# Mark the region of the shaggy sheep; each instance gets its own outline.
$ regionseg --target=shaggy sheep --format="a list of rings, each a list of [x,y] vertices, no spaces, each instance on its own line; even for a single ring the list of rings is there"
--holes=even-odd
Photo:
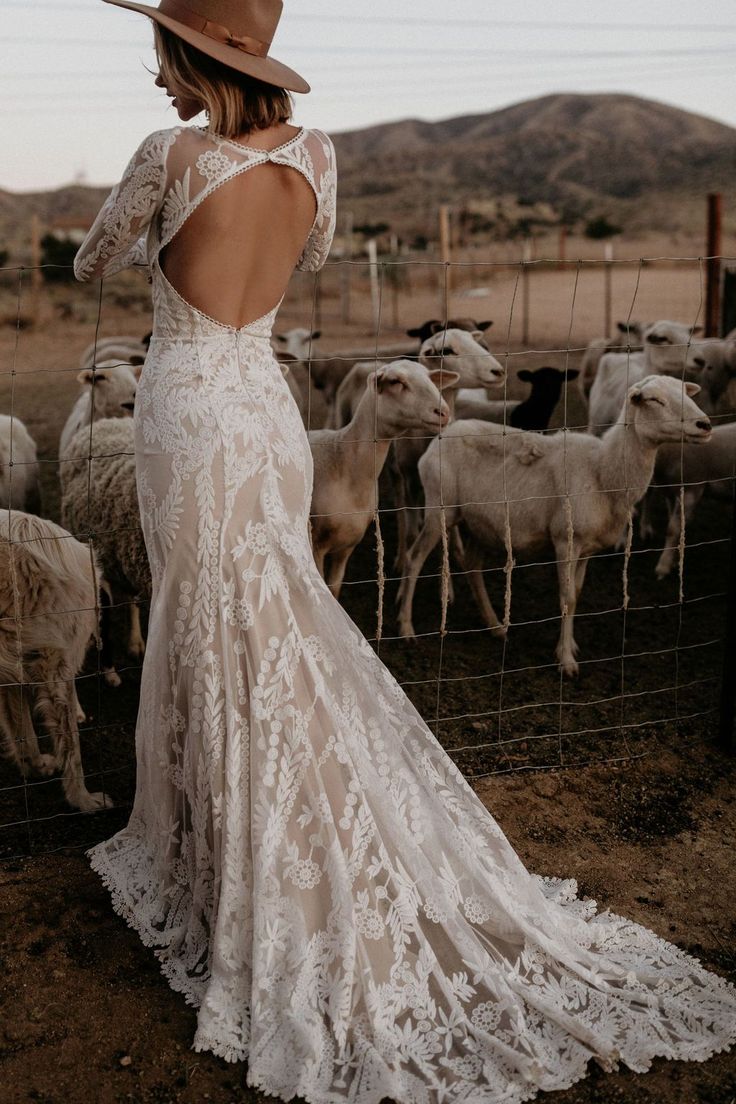
[[[428,370],[408,360],[398,360],[371,373],[352,421],[342,429],[322,429],[309,432],[309,439],[314,461],[314,486],[311,508],[311,527],[314,555],[320,572],[325,576],[325,557],[330,556],[328,583],[334,595],[338,597],[349,557],[364,535],[377,507],[377,481],[387,457],[392,440],[413,429],[435,433],[448,421],[449,410],[438,389],[450,387],[455,381],[455,372]]]
[[[408,552],[406,575],[399,590],[401,635],[413,637],[412,604],[417,577],[427,557],[442,537],[442,518],[450,529],[462,520],[468,533],[464,563],[481,615],[496,636],[506,633],[488,598],[482,576],[485,548],[505,548],[509,565],[517,554],[552,544],[556,554],[562,619],[557,655],[562,671],[571,676],[578,671],[572,623],[590,555],[615,543],[633,508],[650,483],[659,445],[680,440],[705,441],[711,434],[710,422],[690,397],[699,391],[698,385],[651,374],[628,391],[620,418],[602,438],[566,431],[544,437],[476,420],[453,421],[431,444],[418,464],[426,501],[423,528]]]
[[[41,512],[40,482],[39,477],[40,472],[36,444],[24,423],[17,416],[0,414],[0,507],[5,508],[9,507],[37,514]]]
[[[88,814],[113,803],[103,792],[90,793],[86,787],[79,745],[75,676],[81,670],[90,638],[97,633],[97,601],[101,579],[99,561],[94,553],[57,524],[21,511],[0,511],[0,737],[6,754],[16,762],[25,778],[32,770],[44,777],[61,770],[63,791],[68,804]],[[37,716],[52,737],[53,754],[41,753],[32,717]],[[29,707],[29,696],[34,699],[33,714]]]
[[[142,659],[145,647],[140,622],[139,599],[151,599],[151,574],[141,526],[136,483],[133,421],[125,418],[106,418],[84,427],[71,439],[60,467],[62,523],[74,533],[85,538],[91,533],[100,558],[104,575],[114,594],[120,594],[132,601],[128,652],[133,658]],[[109,645],[109,626],[107,611],[103,610],[102,628],[103,642],[103,664],[108,684],[118,685],[120,680],[112,667]]]

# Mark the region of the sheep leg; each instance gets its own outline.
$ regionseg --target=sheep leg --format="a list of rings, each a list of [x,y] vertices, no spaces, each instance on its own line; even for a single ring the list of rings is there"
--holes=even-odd
[[[140,618],[140,609],[137,598],[130,603],[130,629],[128,643],[128,652],[131,657],[138,659],[142,659],[145,651],[145,643],[142,632]]]
[[[650,487],[645,494],[639,505],[639,519],[638,524],[639,536],[642,541],[646,541],[652,539],[655,535],[653,520],[653,512],[652,508],[657,491]]]
[[[106,686],[117,687],[122,684],[122,680],[115,670],[112,645],[112,625],[111,616],[112,594],[108,583],[104,579],[100,589],[100,637],[101,641],[100,662]]]
[[[10,685],[0,695],[0,733],[7,752],[17,764],[24,778],[34,771],[44,776],[51,776],[57,768],[56,755],[41,753],[32,718],[29,702],[30,686]]]
[[[327,583],[335,598],[338,599],[343,581],[347,564],[355,546],[353,546],[332,553],[328,575]]]
[[[687,489],[684,494],[685,517],[683,523],[680,506],[680,496],[671,499],[669,505],[669,517],[664,547],[655,568],[656,577],[661,580],[669,575],[679,554],[679,547],[682,536],[682,526],[691,520],[697,505],[703,493],[703,487]]]
[[[488,595],[483,576],[484,551],[476,541],[470,540],[465,550],[464,559],[468,582],[482,618],[491,630],[493,635],[503,640],[506,636],[506,630],[503,624],[499,620]]]
[[[313,546],[313,555],[316,567],[323,579],[325,578],[325,567],[326,547],[323,545]]]
[[[583,585],[587,563],[587,559],[580,563],[579,550],[575,548],[571,551],[569,562],[567,556],[569,547],[565,544],[556,549],[561,617],[561,631],[556,651],[556,655],[563,673],[569,676],[576,675],[580,669],[576,660],[578,647],[574,637],[574,619],[578,597]]]
[[[440,508],[425,509],[423,526],[418,536],[409,549],[407,555],[405,573],[399,588],[400,607],[398,620],[399,621],[399,635],[414,639],[415,634],[412,622],[413,601],[417,578],[427,558],[441,538],[441,519]]]
[[[395,571],[403,571],[406,563],[408,546],[407,531],[407,522],[406,491],[403,474],[399,469],[395,485],[395,502],[397,526],[397,549],[393,566]]]
[[[54,743],[56,761],[62,772],[62,784],[67,803],[83,812],[89,813],[114,806],[112,800],[103,792],[90,793],[86,787],[80,752],[79,737],[74,700],[74,673],[64,657],[54,653],[44,653],[36,665],[35,675],[39,678],[37,709]]]

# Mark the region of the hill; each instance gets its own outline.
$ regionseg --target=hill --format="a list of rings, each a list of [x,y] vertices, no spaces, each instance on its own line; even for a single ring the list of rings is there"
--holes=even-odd
[[[400,233],[434,233],[438,203],[544,205],[554,219],[562,214],[579,219],[606,212],[633,229],[677,230],[687,221],[696,201],[707,191],[731,189],[736,169],[736,129],[668,105],[627,95],[558,93],[513,105],[501,110],[428,122],[414,118],[333,134],[338,156],[339,206],[353,210],[356,222],[383,221]],[[0,191],[0,244],[16,256],[26,240],[29,215],[37,212],[44,223],[57,218],[91,219],[106,192],[75,185],[50,192],[18,194]]]
[[[524,102],[493,112],[452,118],[433,123],[410,119],[333,135],[338,153],[341,203],[354,202],[365,215],[380,209],[415,218],[434,210],[438,202],[515,196],[525,203],[549,202],[558,212],[568,210],[573,216],[603,209],[618,212],[636,208],[643,216],[656,218],[661,229],[675,219],[682,200],[712,190],[731,189],[736,169],[736,128],[663,104],[627,95],[588,95],[559,93]]]

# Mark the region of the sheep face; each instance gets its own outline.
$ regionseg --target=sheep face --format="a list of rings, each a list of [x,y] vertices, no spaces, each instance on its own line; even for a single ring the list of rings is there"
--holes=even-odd
[[[94,421],[110,417],[132,417],[140,369],[127,364],[121,364],[117,361],[105,361],[94,370],[90,368],[82,369],[75,378],[91,393],[94,387],[92,407]]]
[[[712,402],[716,402],[726,390],[731,382],[736,376],[736,340],[705,339],[693,345],[693,361],[695,368],[699,370],[698,380]]]
[[[277,356],[280,362],[299,361],[307,361],[312,353],[312,342],[318,339],[321,334],[320,330],[311,330],[301,327],[295,327],[283,333],[274,334],[273,339]]]
[[[377,418],[383,426],[390,426],[392,435],[399,436],[411,430],[426,430],[435,434],[449,422],[450,409],[439,391],[456,386],[458,374],[447,369],[427,371],[415,363],[408,361],[398,361],[375,370],[368,378],[368,388],[376,393]]]
[[[627,396],[627,408],[625,420],[634,424],[638,436],[653,448],[665,443],[688,442],[704,442],[708,440],[712,431],[710,420],[692,399],[700,390],[699,385],[692,382],[684,382],[665,376],[651,375],[629,389]]]
[[[478,339],[482,337],[481,331],[468,332],[458,329],[450,329],[432,336],[423,343],[419,356],[419,363],[429,370],[441,367],[457,372],[458,376],[456,387],[479,388],[479,387],[500,388],[506,379],[506,370],[489,351],[481,346]]]
[[[668,320],[660,320],[646,327],[642,337],[648,371],[661,374],[680,376],[685,372],[698,372],[694,362],[695,351],[691,337],[702,330],[702,326],[691,326]]]
[[[470,318],[449,319],[446,325],[438,319],[430,319],[418,327],[411,328],[406,331],[407,335],[418,339],[421,346],[428,338],[445,329],[459,329],[471,332],[478,331],[482,333],[494,324],[491,320],[477,322]],[[479,342],[484,348],[488,348],[483,338],[478,338]]]

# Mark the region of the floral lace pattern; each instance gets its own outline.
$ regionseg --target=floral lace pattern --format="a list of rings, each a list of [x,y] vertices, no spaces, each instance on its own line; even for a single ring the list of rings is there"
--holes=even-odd
[[[184,302],[156,264],[159,249],[214,187],[267,157],[303,172],[318,194],[318,214],[299,263],[314,270],[324,263],[334,230],[335,161],[328,137],[309,129],[275,152],[249,151],[192,128],[176,128],[147,138],[103,208],[76,260],[78,276],[109,274],[143,256],[151,267],[155,315],[153,339],[139,380],[134,419],[139,506],[154,583],[136,732],[137,790],[128,826],[88,852],[118,911],[154,951],[171,986],[198,1010],[194,1049],[248,1062],[247,1083],[288,1101],[297,1094],[313,1104],[379,1104],[386,1097],[401,1104],[512,1104],[575,1082],[593,1058],[608,1070],[619,1061],[645,1071],[655,1055],[702,1060],[736,1037],[736,989],[656,934],[578,897],[576,883],[532,875],[398,684],[325,584],[315,567],[308,534],[313,460],[298,409],[269,345],[275,309],[239,331],[218,323]]]

